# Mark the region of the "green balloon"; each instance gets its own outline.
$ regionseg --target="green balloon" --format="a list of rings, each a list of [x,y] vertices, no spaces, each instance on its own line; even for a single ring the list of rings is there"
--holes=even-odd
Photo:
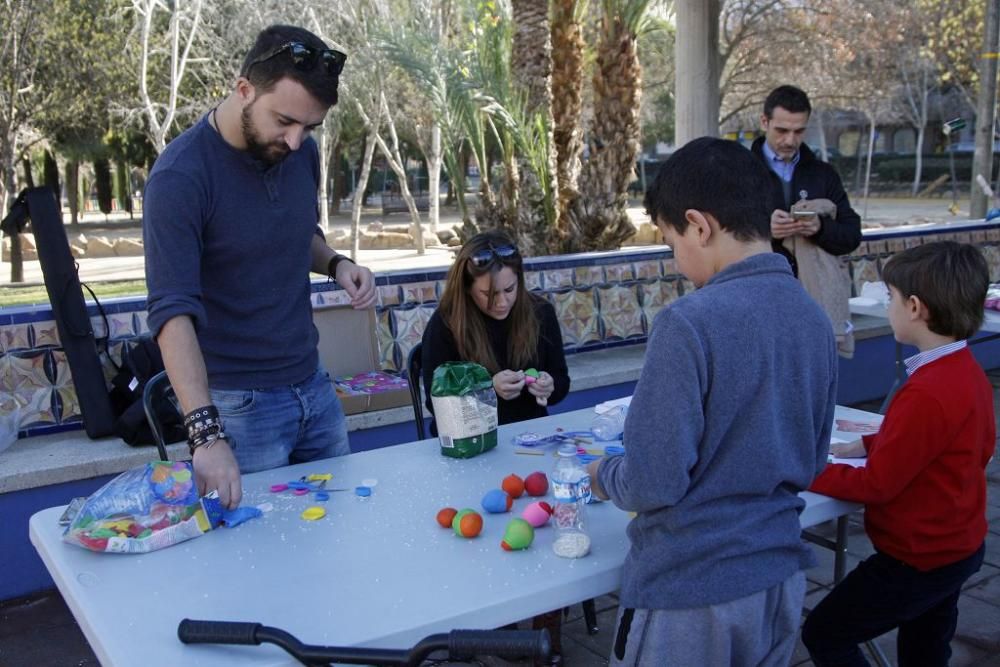
[[[519,550],[527,548],[533,542],[534,534],[534,529],[526,520],[519,518],[514,518],[507,524],[501,546],[506,550]]]

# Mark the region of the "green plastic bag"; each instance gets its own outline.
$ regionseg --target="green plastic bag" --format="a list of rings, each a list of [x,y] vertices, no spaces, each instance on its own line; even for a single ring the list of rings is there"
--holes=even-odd
[[[495,447],[497,443],[497,401],[490,374],[482,365],[469,362],[449,362],[436,367],[431,386],[431,397],[442,455],[458,458],[470,458]]]

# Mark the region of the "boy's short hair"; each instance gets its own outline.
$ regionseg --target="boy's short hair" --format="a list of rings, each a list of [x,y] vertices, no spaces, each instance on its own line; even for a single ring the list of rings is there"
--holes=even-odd
[[[300,84],[318,101],[328,106],[334,106],[338,100],[339,74],[332,74],[320,57],[309,67],[297,66],[289,52],[278,52],[282,46],[294,42],[302,44],[320,54],[330,49],[318,36],[303,28],[289,25],[271,25],[260,32],[244,60],[239,75],[246,78],[262,93],[270,92],[282,78],[289,78]]]
[[[804,112],[811,114],[812,108],[807,94],[799,88],[789,85],[782,85],[771,91],[765,100],[763,110],[764,115],[770,120],[773,116],[773,112],[776,107],[783,107],[787,112],[798,113]]]
[[[904,299],[915,295],[928,309],[927,329],[937,334],[963,340],[972,337],[982,325],[984,314],[984,305],[989,285],[989,268],[983,255],[977,247],[952,241],[942,241],[916,246],[893,255],[882,270],[883,281],[900,292]]]
[[[693,209],[712,215],[723,229],[740,241],[770,240],[770,212],[768,203],[772,185],[771,176],[766,165],[749,150],[734,141],[708,137],[703,137],[691,141],[675,152],[661,167],[645,195],[644,204],[647,213],[653,220],[670,225],[682,235],[688,224],[684,215],[686,210]]]

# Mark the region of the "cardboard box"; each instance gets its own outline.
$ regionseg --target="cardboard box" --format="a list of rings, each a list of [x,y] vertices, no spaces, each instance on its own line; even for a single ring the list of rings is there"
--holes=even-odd
[[[318,351],[321,364],[333,377],[345,414],[353,414],[410,405],[411,401],[408,387],[403,379],[392,373],[386,373],[392,379],[388,378],[375,389],[383,389],[387,384],[398,388],[370,393],[360,386],[361,382],[337,382],[337,378],[381,371],[376,332],[376,317],[374,309],[359,311],[349,306],[334,306],[313,309],[313,319],[319,333]]]

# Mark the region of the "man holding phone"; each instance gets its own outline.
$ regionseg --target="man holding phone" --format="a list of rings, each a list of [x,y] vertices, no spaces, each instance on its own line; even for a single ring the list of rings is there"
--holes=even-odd
[[[769,167],[773,175],[771,197],[771,222],[772,248],[785,256],[811,296],[823,306],[833,322],[841,353],[849,357],[853,351],[847,302],[851,292],[846,269],[836,258],[850,253],[858,247],[862,239],[860,217],[852,208],[839,176],[833,167],[819,159],[803,141],[812,109],[807,93],[796,87],[785,84],[773,90],[766,98],[761,119],[762,136],[755,140],[750,149]]]

